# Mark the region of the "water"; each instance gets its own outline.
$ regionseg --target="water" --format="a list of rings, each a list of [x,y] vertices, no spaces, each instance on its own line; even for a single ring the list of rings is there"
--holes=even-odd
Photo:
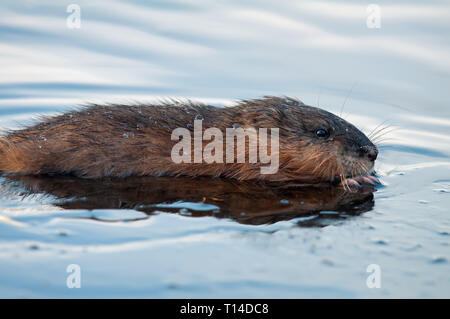
[[[86,102],[116,102],[149,101],[163,97],[192,98],[217,105],[231,105],[235,100],[271,95],[289,95],[339,114],[346,99],[343,116],[367,133],[383,122],[395,128],[383,143],[376,168],[384,186],[348,195],[330,189],[319,193],[290,186],[282,189],[220,181],[194,181],[146,178],[124,181],[106,180],[94,182],[65,178],[1,178],[0,210],[0,297],[227,297],[450,297],[450,210],[450,112],[448,107],[450,79],[450,5],[443,1],[396,3],[378,0],[382,13],[380,30],[366,27],[366,7],[358,2],[240,1],[154,1],[145,4],[137,1],[77,1],[81,8],[81,29],[68,29],[66,4],[49,1],[4,1],[0,5],[0,127],[13,128],[30,123],[37,114],[54,114]],[[67,289],[67,265],[79,264],[83,280],[81,289]],[[370,263],[381,266],[381,288],[369,289],[366,283]]]

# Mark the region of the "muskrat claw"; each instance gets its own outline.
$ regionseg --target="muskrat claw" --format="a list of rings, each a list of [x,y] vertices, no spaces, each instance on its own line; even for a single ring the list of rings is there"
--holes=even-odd
[[[351,178],[347,178],[344,180],[342,182],[343,185],[354,186],[361,186],[365,184],[372,185],[372,186],[375,185],[380,184],[380,183],[379,179],[373,176],[369,175],[365,176],[358,176]]]

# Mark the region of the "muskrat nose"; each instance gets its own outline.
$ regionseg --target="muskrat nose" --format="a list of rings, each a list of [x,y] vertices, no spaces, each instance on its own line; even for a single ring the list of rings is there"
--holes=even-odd
[[[367,154],[368,159],[371,161],[375,161],[377,157],[378,153],[378,151],[376,147],[366,146],[362,146],[364,147],[360,147],[360,155],[363,156],[366,154]]]
[[[377,157],[378,153],[378,151],[376,150],[371,150],[370,152],[369,150],[368,157],[370,161],[375,161]]]

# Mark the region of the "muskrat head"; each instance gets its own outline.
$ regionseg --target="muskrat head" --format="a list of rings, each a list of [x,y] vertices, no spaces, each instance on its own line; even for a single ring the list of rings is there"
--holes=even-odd
[[[377,147],[358,129],[354,125],[331,113],[321,109],[305,105],[299,101],[292,99],[270,99],[273,107],[276,101],[278,105],[277,117],[280,127],[280,169],[290,177],[298,176],[332,182],[338,180],[347,184],[347,181],[359,181],[375,182],[375,178],[369,176],[373,171],[374,163],[378,154]]]

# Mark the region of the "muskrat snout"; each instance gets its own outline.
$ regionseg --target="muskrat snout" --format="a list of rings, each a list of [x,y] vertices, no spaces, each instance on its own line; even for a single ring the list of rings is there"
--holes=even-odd
[[[377,146],[363,146],[359,148],[359,155],[362,157],[367,156],[368,159],[373,162],[375,161],[378,155],[378,151],[376,147]]]

